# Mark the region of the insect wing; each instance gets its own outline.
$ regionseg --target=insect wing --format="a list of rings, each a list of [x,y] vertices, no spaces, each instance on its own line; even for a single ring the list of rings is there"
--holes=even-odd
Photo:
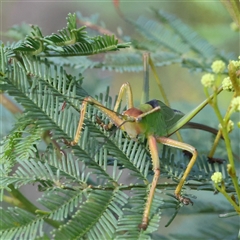
[[[167,106],[167,105],[160,101],[158,101],[159,105],[161,108],[161,112],[163,116],[167,129],[170,129],[177,121],[181,119],[184,115],[181,111],[175,110]]]

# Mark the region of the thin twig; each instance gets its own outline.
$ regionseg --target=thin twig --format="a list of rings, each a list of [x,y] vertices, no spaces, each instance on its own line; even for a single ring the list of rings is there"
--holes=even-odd
[[[21,113],[24,111],[19,107],[7,97],[2,93],[0,95],[0,103],[7,109],[12,113],[14,114]]]

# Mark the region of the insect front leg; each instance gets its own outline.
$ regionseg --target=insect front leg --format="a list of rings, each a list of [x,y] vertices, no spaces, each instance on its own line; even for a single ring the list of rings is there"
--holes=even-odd
[[[107,131],[110,131],[112,129],[113,125],[112,123],[105,124],[100,118],[101,117],[96,116],[96,123],[101,126],[101,127]]]
[[[85,113],[86,115],[87,104],[92,102],[91,99],[92,101],[91,97],[85,97],[83,101],[81,106],[80,113],[80,117],[76,133],[75,134],[74,140],[70,142],[70,146],[71,145],[73,146],[77,144],[80,138],[82,127],[83,127],[84,119]]]
[[[119,91],[117,99],[114,107],[113,112],[117,112],[119,111],[119,107],[123,98],[124,94],[126,94],[127,109],[133,108],[133,96],[131,86],[128,81],[127,83],[123,83]],[[112,122],[107,125],[108,130],[109,129],[111,129],[113,125],[113,123]],[[119,127],[120,125],[120,124],[116,126]]]
[[[73,141],[69,142],[71,143],[69,144],[73,146],[77,144],[80,138],[82,128],[83,128],[84,119],[86,112],[87,108],[87,104],[92,104],[107,116],[108,116],[111,121],[117,126],[121,126],[123,124],[124,120],[123,120],[119,117],[117,113],[107,108],[101,104],[101,103],[89,96],[89,97],[84,98],[84,99],[81,106],[80,113],[80,117],[76,133]]]

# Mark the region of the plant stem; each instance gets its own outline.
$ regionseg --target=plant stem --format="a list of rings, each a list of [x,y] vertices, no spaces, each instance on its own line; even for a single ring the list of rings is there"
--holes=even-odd
[[[39,209],[33,204],[17,189],[16,190],[12,184],[8,186],[11,190],[11,192],[9,192],[12,196],[12,200],[10,200],[10,198],[5,196],[4,199],[6,201],[9,203],[13,204],[13,205],[23,209],[35,215],[36,215],[36,211]],[[50,219],[44,218],[43,218],[44,221],[55,228],[57,228],[61,225],[56,221]]]
[[[7,97],[2,93],[0,95],[0,103],[13,114],[22,113],[23,111]]]
[[[212,147],[211,150],[208,155],[209,158],[212,158],[215,152],[218,145],[220,138],[221,140],[222,132],[220,131],[218,131],[217,136],[216,136]]]
[[[215,185],[216,189],[223,194],[228,201],[229,201],[236,211],[236,212],[240,214],[240,207],[235,203],[237,202],[234,202],[230,196],[226,193],[225,188],[226,187],[219,187],[216,183]]]
[[[148,52],[144,52],[146,53],[143,53],[143,70],[144,68],[143,73],[144,73],[143,82],[143,89],[141,101],[141,104],[145,103],[149,101],[149,62],[150,54]]]
[[[239,0],[231,0],[225,1],[227,0],[221,0],[222,3],[226,8],[234,21],[238,26],[239,28],[240,26],[240,22],[239,18],[240,12]]]
[[[225,142],[228,158],[232,170],[231,171],[230,177],[232,178],[233,184],[235,188],[237,195],[239,201],[240,199],[240,189],[238,183],[234,161],[232,151],[231,144],[229,136],[227,129],[227,126],[229,118],[230,112],[230,107],[228,110],[225,116],[225,118],[223,118],[221,114],[218,106],[216,97],[214,97],[213,100],[213,108],[217,117],[219,121],[222,126],[222,132]],[[217,96],[217,92],[215,90],[215,96]]]

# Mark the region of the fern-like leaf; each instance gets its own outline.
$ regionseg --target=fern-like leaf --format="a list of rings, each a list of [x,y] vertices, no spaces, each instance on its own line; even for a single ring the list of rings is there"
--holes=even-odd
[[[33,26],[31,35],[19,42],[0,47],[0,89],[12,96],[24,107],[24,114],[19,119],[13,131],[1,142],[4,152],[1,156],[1,199],[14,199],[20,187],[38,184],[38,190],[42,193],[38,207],[27,208],[31,203],[22,196],[20,208],[10,209],[4,212],[0,231],[4,238],[20,238],[50,239],[43,234],[43,221],[55,228],[48,235],[56,239],[155,239],[153,233],[159,228],[161,214],[170,208],[173,212],[172,216],[168,215],[167,226],[180,212],[182,206],[173,193],[189,161],[181,151],[175,151],[171,148],[162,148],[160,156],[161,176],[151,205],[148,228],[144,231],[139,229],[153,173],[150,153],[144,139],[131,140],[119,129],[109,133],[96,123],[96,118],[107,124],[111,120],[99,111],[98,106],[88,104],[80,140],[74,147],[68,144],[74,137],[81,112],[79,110],[83,100],[88,95],[81,87],[83,70],[97,68],[118,71],[142,71],[142,51],[150,51],[152,60],[159,66],[181,63],[191,69],[209,70],[207,59],[218,57],[227,60],[218,51],[175,18],[161,11],[154,12],[163,23],[143,17],[131,22],[143,37],[140,41],[133,41],[133,49],[125,53],[113,53],[105,55],[103,61],[95,62],[85,56],[127,48],[129,43],[119,43],[115,36],[108,35],[89,37],[84,27],[77,28],[75,13],[68,16],[67,27],[50,36],[44,36],[38,26]],[[186,194],[186,189],[214,191],[210,176],[216,171],[222,172],[227,192],[235,194],[231,181],[226,172],[226,164],[220,165],[207,163],[206,158],[200,155],[183,188],[182,194]],[[96,97],[103,106],[112,109],[112,100],[107,89],[106,93]],[[65,70],[66,66],[80,70],[78,78]],[[134,177],[126,185],[121,183],[127,176]],[[3,194],[4,189],[10,192],[11,198]],[[61,56],[67,57],[76,56],[72,59],[60,59]],[[161,178],[168,178],[167,182],[162,183]],[[60,58],[50,58],[56,55]],[[182,29],[185,35],[179,30]]]
[[[74,214],[71,219],[67,224],[62,226],[60,230],[55,230],[54,233],[56,239],[62,238],[62,239],[66,238],[77,239],[84,237],[88,239],[107,238],[112,238],[114,234],[117,224],[116,216],[122,215],[121,207],[126,203],[127,196],[118,190],[113,191],[104,191],[95,190],[90,193],[87,201]],[[76,228],[76,224],[80,226]]]
[[[120,50],[118,49],[128,47],[128,44],[118,44],[118,40],[116,40],[114,36],[110,36],[106,35],[105,36],[101,36],[91,39],[93,41],[90,43],[81,43],[81,42],[74,45],[68,46],[63,48],[64,54],[71,55],[78,55],[82,56],[86,55],[90,55],[104,52],[111,51]]]
[[[2,239],[34,239],[38,236],[42,237],[44,233],[43,230],[43,224],[44,222],[42,218],[38,218],[35,216],[29,213],[24,210],[17,208],[8,208],[8,210],[6,210],[0,209],[1,219],[1,229],[0,231]]]
[[[76,21],[76,14],[69,14],[67,20],[67,27],[59,31],[59,34],[53,34],[49,36],[44,37],[39,27],[37,26],[32,26],[32,31],[31,36],[27,36],[24,41],[20,41],[17,46],[13,48],[13,51],[17,53],[24,53],[30,55],[38,55],[41,53],[45,53],[51,56],[60,55],[58,56],[67,55],[71,56],[74,55],[78,55],[82,56],[95,54],[103,52],[119,50],[119,49],[129,47],[129,43],[123,43],[119,44],[117,39],[113,36],[104,35],[106,36],[89,37],[85,29],[86,27],[77,28]]]

